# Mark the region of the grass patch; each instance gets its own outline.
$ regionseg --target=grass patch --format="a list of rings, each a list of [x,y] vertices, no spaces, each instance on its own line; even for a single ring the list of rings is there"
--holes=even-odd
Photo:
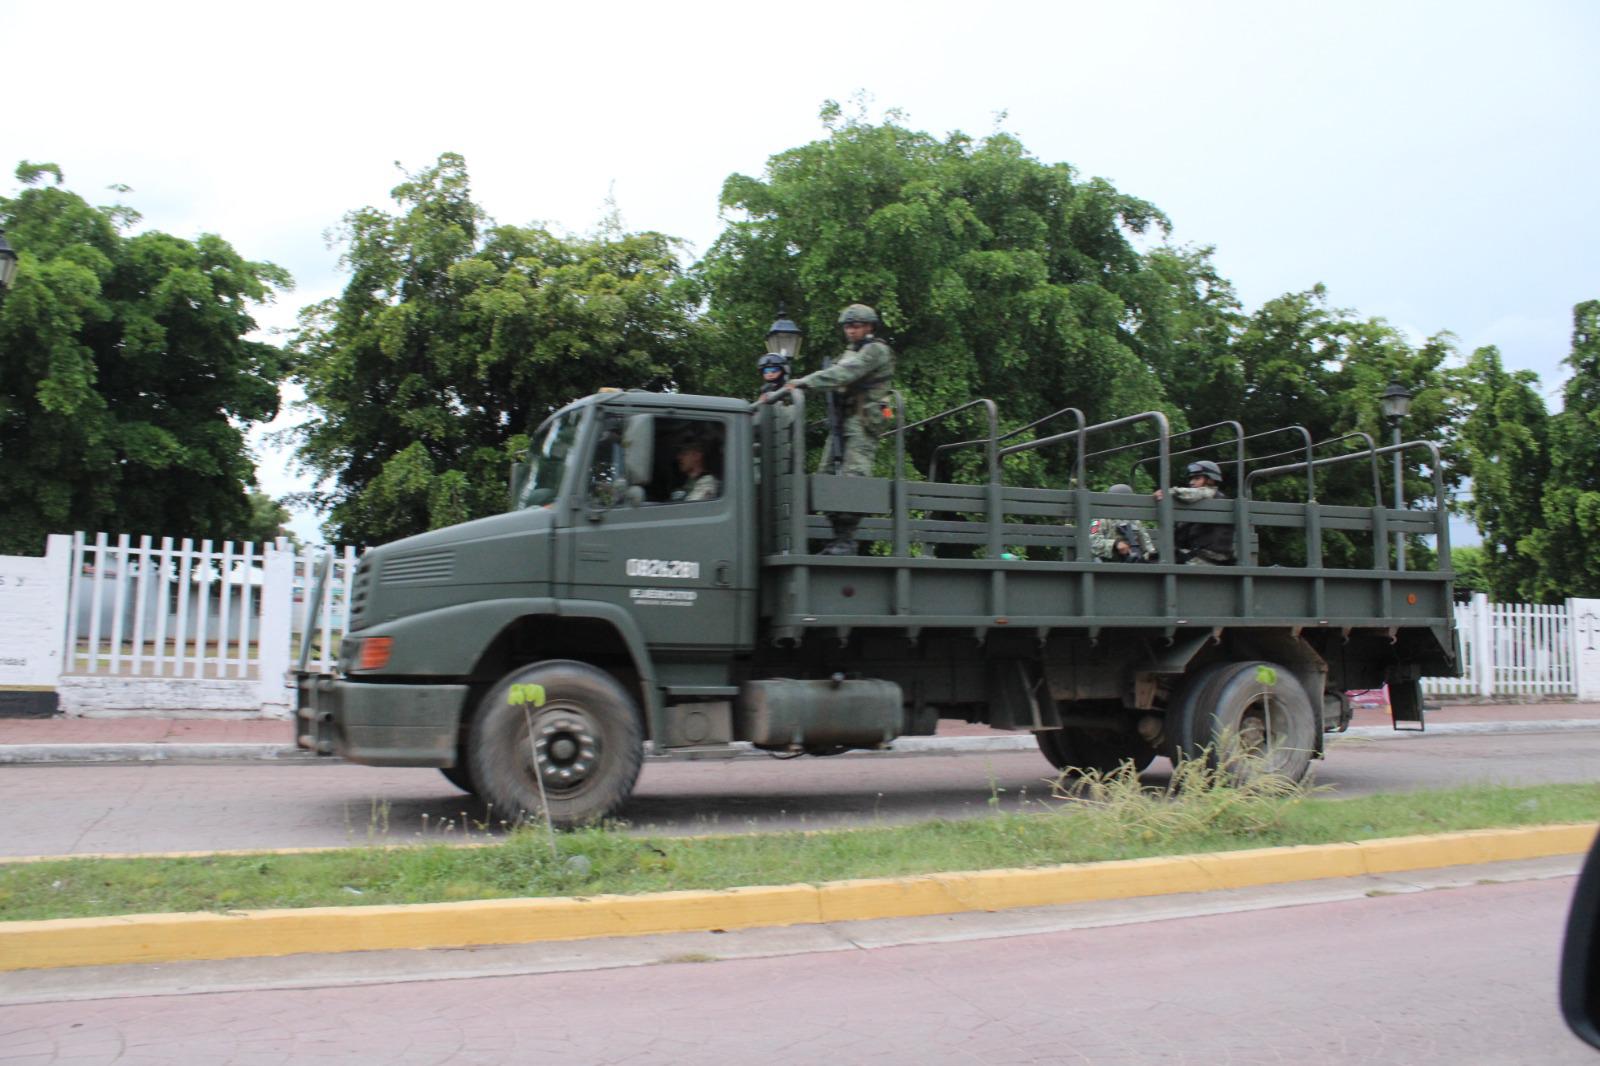
[[[1150,793],[1125,774],[1091,775],[1073,790],[1074,800],[1030,814],[997,813],[983,819],[821,832],[687,838],[646,838],[603,828],[560,834],[556,856],[543,830],[518,829],[490,847],[355,848],[302,854],[54,861],[0,865],[0,920],[24,920],[140,913],[434,902],[476,899],[706,889],[1087,862],[1284,845],[1330,843],[1473,829],[1600,821],[1600,784],[1569,784],[1521,788],[1477,787],[1341,800],[1323,799],[1303,788],[1269,784],[1256,788],[1192,780],[1181,794]]]

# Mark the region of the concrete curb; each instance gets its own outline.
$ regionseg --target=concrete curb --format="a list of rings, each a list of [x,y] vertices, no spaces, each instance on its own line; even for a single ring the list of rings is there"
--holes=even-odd
[[[1559,825],[1088,864],[645,895],[495,900],[401,906],[339,907],[211,913],[129,915],[120,917],[0,923],[0,971],[396,949],[464,947],[924,916],[1217,890],[1583,853],[1597,834],[1594,825]]]
[[[234,743],[66,743],[0,745],[0,765],[91,765],[124,763],[265,762],[322,766],[341,761],[285,745]],[[1352,728],[1328,739],[1403,740],[1419,736],[1446,736],[1500,734],[1524,734],[1600,730],[1600,719],[1560,719],[1547,720],[1436,724],[1424,732],[1368,726]],[[901,737],[883,751],[851,751],[841,757],[877,757],[932,754],[972,754],[1037,750],[1032,734],[1004,734],[992,736]],[[770,756],[740,741],[725,748],[683,749],[651,755],[655,758],[709,761]]]

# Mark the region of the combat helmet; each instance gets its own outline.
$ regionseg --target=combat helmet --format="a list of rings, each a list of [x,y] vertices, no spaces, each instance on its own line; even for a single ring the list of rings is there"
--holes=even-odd
[[[1201,460],[1189,464],[1186,471],[1187,476],[1192,477],[1198,475],[1204,476],[1210,479],[1215,483],[1220,485],[1223,480],[1223,474],[1218,464],[1209,460]]]
[[[776,368],[788,371],[788,360],[786,356],[776,352],[768,352],[760,357],[758,361],[758,372],[764,372],[769,369]]]
[[[876,325],[881,321],[877,313],[872,307],[859,303],[853,303],[842,310],[838,319],[838,325],[860,323]]]

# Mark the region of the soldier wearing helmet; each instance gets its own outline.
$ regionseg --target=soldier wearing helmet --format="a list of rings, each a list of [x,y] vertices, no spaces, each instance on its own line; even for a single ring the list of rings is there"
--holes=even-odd
[[[1233,565],[1236,560],[1234,549],[1234,530],[1232,524],[1185,522],[1175,522],[1173,529],[1175,550],[1179,561],[1192,565]],[[1209,460],[1199,460],[1187,466],[1188,486],[1172,488],[1173,501],[1186,505],[1204,500],[1228,498],[1221,491],[1223,475],[1219,465]],[[1154,495],[1157,501],[1162,500],[1163,494],[1159,488]]]
[[[881,319],[872,307],[857,303],[845,307],[837,318],[847,340],[846,351],[829,366],[789,382],[782,390],[763,394],[757,402],[772,402],[793,389],[829,390],[837,394],[842,410],[842,456],[837,472],[846,476],[871,476],[879,438],[894,426],[891,387],[895,356],[889,345],[875,335]],[[824,555],[856,555],[855,531],[860,519],[855,515],[832,514],[834,538],[823,550]]]
[[[789,364],[786,356],[776,352],[768,352],[758,359],[758,371],[763,379],[758,396],[763,396],[783,390],[787,382]]]

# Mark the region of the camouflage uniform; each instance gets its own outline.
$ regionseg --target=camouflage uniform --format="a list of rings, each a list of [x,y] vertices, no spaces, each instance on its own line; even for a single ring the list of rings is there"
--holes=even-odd
[[[1120,562],[1125,558],[1118,555],[1114,547],[1118,541],[1130,539],[1124,533],[1128,533],[1137,538],[1139,548],[1145,560],[1155,559],[1156,549],[1153,539],[1142,522],[1137,519],[1119,523],[1097,518],[1090,526],[1091,547],[1094,556],[1103,561]]]
[[[843,450],[837,474],[863,478],[873,474],[878,440],[895,425],[891,385],[895,357],[889,345],[877,338],[871,328],[880,322],[876,312],[866,305],[852,304],[841,312],[838,323],[844,327],[867,326],[867,332],[860,340],[848,344],[845,353],[831,365],[794,381],[793,388],[836,391]],[[853,555],[859,549],[854,535],[860,520],[858,514],[831,513],[834,538],[821,552],[827,555]]]
[[[870,334],[863,342],[847,346],[845,353],[831,366],[799,378],[794,383],[797,388],[838,391],[843,408],[843,460],[838,473],[847,476],[871,476],[879,438],[894,427],[891,390],[894,361],[893,350],[885,343]]]

